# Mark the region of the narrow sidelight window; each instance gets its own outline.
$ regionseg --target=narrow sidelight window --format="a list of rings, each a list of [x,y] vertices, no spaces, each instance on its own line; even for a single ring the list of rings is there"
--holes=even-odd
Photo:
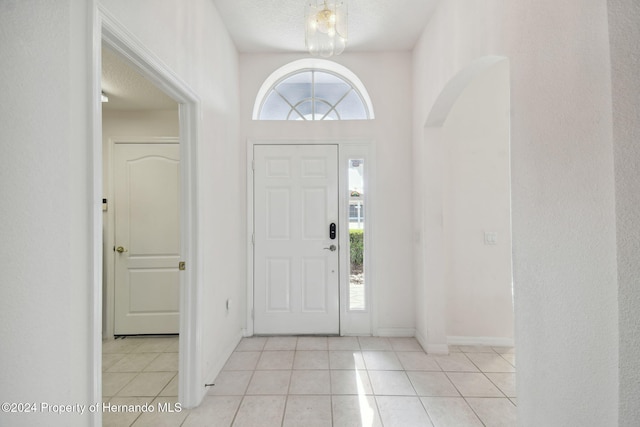
[[[364,176],[364,159],[349,159],[349,166],[348,180],[349,196],[349,249],[350,253],[349,310],[357,311],[366,309],[366,294],[365,290],[366,282],[364,265],[366,261],[364,248],[366,243],[365,228],[365,199]]]

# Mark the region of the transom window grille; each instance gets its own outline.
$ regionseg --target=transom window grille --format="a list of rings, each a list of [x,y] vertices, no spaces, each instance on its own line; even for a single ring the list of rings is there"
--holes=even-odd
[[[295,72],[288,75],[277,81],[268,92],[264,99],[260,108],[258,120],[358,120],[371,118],[369,112],[361,94],[353,84],[338,74],[324,70],[309,69]]]

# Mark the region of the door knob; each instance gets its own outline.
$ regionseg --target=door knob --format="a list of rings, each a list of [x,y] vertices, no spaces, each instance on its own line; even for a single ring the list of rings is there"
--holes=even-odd
[[[128,250],[127,250],[122,246],[118,246],[116,249],[117,252],[119,253],[128,252]]]
[[[326,248],[322,248],[325,250],[336,251],[337,248],[335,244],[334,246],[333,244]]]

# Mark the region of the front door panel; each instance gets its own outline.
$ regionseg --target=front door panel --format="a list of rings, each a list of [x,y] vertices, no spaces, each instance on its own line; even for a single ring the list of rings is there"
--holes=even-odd
[[[330,239],[330,223],[338,223],[338,148],[333,145],[256,145],[254,149],[254,231],[255,235],[254,258],[254,333],[259,334],[339,334],[339,305],[338,238]]]

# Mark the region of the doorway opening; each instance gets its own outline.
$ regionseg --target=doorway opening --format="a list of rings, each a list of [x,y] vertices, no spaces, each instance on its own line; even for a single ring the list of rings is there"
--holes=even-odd
[[[247,194],[248,240],[247,325],[245,336],[257,334],[309,334],[372,335],[374,309],[371,243],[373,239],[372,225],[373,210],[371,201],[374,187],[372,178],[375,156],[374,141],[249,141],[247,149]],[[306,151],[332,147],[338,149],[332,158],[337,190],[336,197],[337,213],[326,214],[320,203],[327,194],[323,183],[315,183],[301,194],[302,200],[313,205],[306,216],[294,212],[284,205],[302,205],[291,200],[285,177],[293,170],[285,154],[259,154],[265,147],[278,147],[286,152],[297,146]],[[275,252],[268,250],[269,245],[285,245],[293,229],[288,223],[293,222],[299,224],[318,224],[304,240],[315,245],[319,253],[306,255],[301,273],[317,271],[313,280],[301,281],[311,286],[319,277],[332,278],[335,284],[318,293],[319,285],[292,292],[293,270],[285,257],[275,256]],[[337,324],[330,332],[314,330],[309,327],[293,331],[265,331],[263,315],[269,313],[276,317],[286,315],[292,305],[292,298],[308,297],[298,301],[306,309],[299,311],[309,319],[319,315],[329,303],[338,310],[330,315]],[[319,161],[325,157],[316,153],[311,156],[305,166],[308,178],[318,179],[329,170],[327,164]],[[354,274],[352,274],[350,228],[367,237],[366,244],[358,246],[361,253],[354,263]],[[360,197],[351,196],[350,186],[360,189]],[[351,276],[358,276],[359,283],[351,286]],[[282,210],[282,214],[269,214],[269,209]],[[349,179],[349,173],[359,175],[359,180]],[[357,213],[359,208],[359,217],[351,215],[352,208]],[[270,242],[263,242],[268,230]],[[352,287],[359,296],[350,296]],[[325,258],[332,258],[328,264],[324,265]],[[349,165],[357,164],[353,170]],[[266,180],[262,175],[270,175]],[[366,277],[366,287],[362,281]],[[295,276],[304,277],[298,272]]]
[[[102,120],[104,172],[103,229],[104,278],[102,367],[103,397],[116,402],[132,398],[159,399],[177,399],[179,375],[180,289],[181,233],[180,218],[180,157],[178,105],[103,43],[102,50],[102,97]]]
[[[451,79],[436,100],[426,122],[418,172],[421,237],[417,246],[416,268],[418,309],[416,336],[429,353],[448,353],[448,345],[463,345],[514,346],[514,317],[511,245],[510,96],[509,62],[505,57],[490,56],[478,59]]]
[[[180,160],[178,104],[155,86],[103,43],[102,56],[102,106],[103,156],[104,165],[103,182],[104,271],[103,332],[105,337],[152,334],[179,334],[179,311],[180,213]]]
[[[180,262],[184,262],[185,268],[179,274],[179,356],[178,369],[180,373],[178,388],[179,401],[185,407],[195,406],[202,396],[198,372],[198,305],[194,295],[198,293],[197,270],[197,240],[195,200],[196,161],[195,156],[198,99],[189,87],[182,82],[159,60],[130,34],[107,12],[98,5],[93,33],[92,92],[93,112],[92,164],[94,172],[92,191],[94,201],[93,230],[94,251],[93,256],[94,279],[92,289],[93,316],[92,320],[93,342],[92,350],[94,361],[92,375],[93,380],[92,393],[93,401],[102,401],[103,384],[102,379],[103,298],[103,271],[110,271],[103,266],[103,252],[107,253],[111,248],[102,249],[106,240],[103,234],[104,199],[103,186],[103,163],[108,155],[103,152],[103,122],[101,97],[102,85],[102,52],[103,46],[123,60],[134,70],[150,81],[168,97],[178,104],[178,110],[174,113],[178,116],[179,130],[178,134],[180,159],[179,178],[180,197],[179,206],[179,232]],[[99,424],[101,414],[96,411],[94,423]],[[109,202],[107,197],[106,208]]]

